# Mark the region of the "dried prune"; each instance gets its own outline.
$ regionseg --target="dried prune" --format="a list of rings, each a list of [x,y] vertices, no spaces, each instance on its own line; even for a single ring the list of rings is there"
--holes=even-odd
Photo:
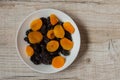
[[[42,48],[41,48],[40,44],[32,44],[30,45],[38,55],[39,54],[42,52]]]
[[[44,23],[39,31],[44,35],[47,33],[46,25]]]
[[[25,41],[28,43],[30,43],[28,37],[25,37],[24,40]]]
[[[45,17],[41,17],[41,19],[43,23],[43,24],[47,25],[47,19]]]
[[[63,27],[63,22],[59,21],[56,25],[62,25]]]
[[[50,40],[51,39],[47,38],[47,36],[44,36],[44,43],[47,44]]]
[[[61,52],[64,56],[66,56],[70,55],[70,54],[69,50],[66,50],[62,49]]]
[[[66,31],[65,32],[65,37],[72,41],[72,38],[70,33]]]
[[[60,50],[58,49],[57,51],[53,52],[49,52],[49,54],[53,57],[59,56],[59,54]]]
[[[43,48],[42,47],[42,51],[40,55],[40,56],[42,59],[42,63],[45,64],[51,64],[52,60],[52,56]]]
[[[56,38],[53,39],[59,41],[61,39],[59,38],[54,37]]]
[[[53,27],[51,24],[50,24],[48,24],[47,27],[47,31],[54,28]]]
[[[37,56],[39,55],[34,54],[30,59],[33,63],[37,65],[41,63],[42,61],[41,57]]]
[[[27,37],[29,33],[33,31],[30,29],[26,31],[26,32]]]
[[[52,63],[52,58],[49,54],[45,54],[42,58],[42,62],[43,64],[47,64],[47,65]]]
[[[51,24],[50,21],[50,17],[47,17],[47,25],[50,24]]]

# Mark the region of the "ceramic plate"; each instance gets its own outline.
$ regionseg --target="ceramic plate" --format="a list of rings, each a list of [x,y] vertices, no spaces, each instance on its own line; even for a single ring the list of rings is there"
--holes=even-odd
[[[23,21],[19,27],[16,38],[16,47],[19,55],[22,61],[29,67],[33,70],[41,73],[53,73],[58,72],[65,69],[66,68],[74,61],[78,54],[80,47],[80,41],[81,43],[80,35],[77,25],[75,23],[68,15],[61,11],[53,9],[42,9],[37,11],[36,11],[27,16]],[[65,56],[66,60],[66,61],[63,67],[57,69],[52,67],[52,65],[46,65],[42,64],[38,65],[33,64],[28,56],[26,55],[25,50],[26,45],[28,45],[24,40],[26,29],[27,31],[30,27],[29,26],[31,21],[37,18],[43,17],[47,17],[51,15],[49,14],[54,14],[63,22],[68,21],[74,26],[75,30],[75,31],[72,35],[73,40],[74,44],[74,45],[71,51],[70,50],[70,54],[69,56]]]

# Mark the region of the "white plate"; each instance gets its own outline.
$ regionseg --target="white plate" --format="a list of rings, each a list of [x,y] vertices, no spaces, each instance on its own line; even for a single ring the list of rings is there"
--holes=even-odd
[[[33,70],[41,73],[54,73],[62,70],[66,68],[74,61],[78,54],[80,47],[80,41],[81,43],[79,31],[76,24],[75,23],[69,16],[61,11],[53,9],[42,9],[37,11],[36,11],[32,13],[25,18],[22,23],[19,27],[16,38],[16,47],[19,55],[22,61],[29,67]],[[56,15],[60,20],[64,22],[67,21],[68,21],[74,26],[75,30],[74,34],[72,34],[72,38],[73,38],[74,45],[71,51],[71,54],[68,56],[66,56],[66,61],[63,67],[56,69],[51,66],[53,65],[46,65],[42,64],[38,65],[34,65],[30,60],[30,58],[26,55],[25,50],[25,46],[28,45],[24,40],[26,30],[30,28],[29,25],[31,21],[37,18],[44,17],[48,17],[51,13],[52,15],[52,13]]]

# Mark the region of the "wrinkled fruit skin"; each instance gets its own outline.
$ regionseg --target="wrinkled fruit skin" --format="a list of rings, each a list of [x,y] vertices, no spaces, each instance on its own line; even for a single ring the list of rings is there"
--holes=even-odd
[[[64,22],[58,21],[57,24],[53,25],[52,25],[50,21],[50,17],[44,18],[46,17],[42,17],[39,19],[41,19],[43,23],[42,26],[38,31],[39,32],[41,32],[43,36],[43,38],[41,42],[35,44],[31,43],[30,42],[28,38],[28,34],[34,30],[29,29],[27,30],[25,34],[26,34],[26,38],[25,36],[24,41],[28,43],[29,45],[30,43],[30,45],[33,49],[34,50],[34,54],[30,57],[30,60],[36,65],[38,65],[42,63],[43,64],[47,65],[51,65],[52,63],[53,58],[58,57],[56,56],[60,56],[61,53],[62,55],[66,56],[70,55],[70,51],[68,50],[64,50],[61,46],[60,44],[59,47],[56,51],[52,52],[47,51],[46,46],[49,41],[54,40],[58,41],[60,43],[61,38],[58,38],[56,37],[52,39],[50,39],[47,37],[47,33],[49,30],[53,30],[56,25],[60,25],[63,26],[63,23]],[[65,37],[72,41],[72,39],[71,34],[67,31],[64,30],[65,32],[64,38]],[[63,27],[61,28],[65,29]]]

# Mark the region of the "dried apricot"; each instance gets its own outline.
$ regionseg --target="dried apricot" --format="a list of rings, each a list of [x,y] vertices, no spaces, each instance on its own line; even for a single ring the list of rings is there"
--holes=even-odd
[[[62,26],[60,25],[56,25],[54,28],[54,33],[57,38],[63,38],[65,34],[65,32]]]
[[[31,32],[28,34],[28,38],[31,44],[32,43],[33,44],[41,42],[43,38],[43,36],[40,32],[34,31],[32,32]]]
[[[50,17],[50,21],[52,25],[53,25],[57,24],[58,20],[58,19],[55,14],[51,14]]]
[[[31,57],[34,53],[34,51],[32,47],[28,45],[26,48],[26,51],[27,55]]]
[[[55,52],[59,47],[59,42],[55,40],[52,40],[48,42],[46,47],[49,52]]]
[[[47,37],[50,39],[54,39],[55,38],[54,31],[53,30],[49,30],[47,33]]]
[[[34,31],[35,31],[39,30],[42,26],[43,23],[41,19],[36,19],[32,21],[30,25],[30,28]]]
[[[63,25],[64,29],[70,33],[72,33],[70,34],[74,33],[75,30],[73,26],[70,22],[64,22]]]
[[[67,50],[71,50],[73,46],[73,42],[70,40],[66,38],[62,38],[60,41],[60,43],[63,49]]]
[[[56,68],[62,68],[60,67],[64,66],[65,60],[65,58],[61,56],[56,56],[58,57],[54,57],[52,61],[52,66]]]

